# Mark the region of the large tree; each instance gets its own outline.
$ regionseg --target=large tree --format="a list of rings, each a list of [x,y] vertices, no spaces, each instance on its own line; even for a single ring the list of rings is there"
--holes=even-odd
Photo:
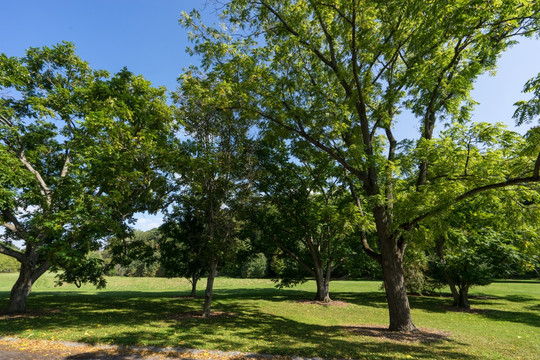
[[[449,205],[490,189],[539,181],[540,152],[524,153],[520,169],[505,166],[505,160],[492,164],[495,171],[485,172],[482,177],[454,177],[431,173],[433,140],[436,126],[450,119],[466,121],[474,103],[469,94],[479,74],[495,69],[496,59],[519,35],[530,35],[538,31],[540,2],[534,1],[494,1],[472,0],[456,2],[412,0],[408,1],[346,0],[337,1],[303,0],[285,2],[277,0],[232,0],[225,8],[223,19],[228,23],[220,29],[209,28],[197,22],[197,13],[184,14],[182,22],[193,30],[194,50],[203,57],[203,66],[217,83],[203,96],[216,99],[222,109],[241,108],[243,117],[260,119],[261,132],[275,132],[294,141],[309,143],[313,150],[325,153],[344,168],[350,181],[350,189],[361,214],[372,217],[375,224],[378,249],[366,248],[367,253],[381,265],[389,311],[391,330],[414,331],[404,282],[402,262],[410,231],[423,221]],[[407,165],[415,168],[415,182],[412,188],[397,188],[400,150],[415,154],[415,159]],[[409,128],[420,127],[417,136],[399,148],[394,132],[397,121],[409,121]],[[454,156],[467,156],[459,151]]]
[[[20,276],[12,288],[7,312],[23,312],[33,283],[47,270],[61,270],[61,280],[79,283],[89,281],[102,286],[101,261],[85,255],[99,248],[102,240],[112,235],[120,236],[127,231],[133,214],[138,211],[155,210],[160,202],[160,194],[166,183],[158,167],[161,158],[166,156],[171,115],[170,107],[166,103],[165,89],[152,88],[149,82],[124,69],[112,77],[105,71],[94,71],[76,55],[72,44],[64,43],[52,47],[30,48],[22,58],[0,55],[0,223],[5,229],[3,236],[7,241],[23,242],[23,249],[19,251],[0,242],[0,252],[16,259],[21,263]]]

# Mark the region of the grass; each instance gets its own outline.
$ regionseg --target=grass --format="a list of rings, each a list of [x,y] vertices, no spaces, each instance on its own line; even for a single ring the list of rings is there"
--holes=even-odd
[[[73,286],[54,287],[54,277],[48,274],[38,280],[28,301],[29,315],[17,317],[0,316],[0,336],[125,345],[164,346],[335,358],[378,359],[535,359],[540,352],[540,283],[531,281],[500,281],[486,287],[475,288],[471,293],[473,312],[455,312],[449,307],[450,301],[448,297],[411,297],[412,315],[416,325],[422,328],[436,329],[450,333],[448,338],[433,342],[399,342],[352,331],[350,327],[360,325],[387,325],[388,317],[384,294],[380,291],[380,282],[364,281],[336,281],[331,283],[332,299],[348,302],[348,306],[325,306],[299,301],[312,298],[316,287],[312,281],[292,289],[278,290],[267,280],[218,278],[215,282],[214,310],[233,316],[217,316],[209,319],[181,316],[188,312],[201,310],[203,300],[186,297],[190,289],[187,281],[179,279],[139,278],[109,278],[107,290],[98,291],[89,286],[84,286],[79,289]],[[0,274],[0,309],[7,304],[10,288],[16,278],[16,274]]]

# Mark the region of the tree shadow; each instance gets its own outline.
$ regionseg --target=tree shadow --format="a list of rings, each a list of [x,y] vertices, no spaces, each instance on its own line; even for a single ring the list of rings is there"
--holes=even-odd
[[[177,298],[178,292],[109,292],[105,295],[72,292],[68,294],[50,292],[34,293],[29,300],[29,308],[42,309],[43,313],[37,317],[23,316],[0,322],[0,334],[24,336],[27,329],[38,331],[68,331],[72,329],[90,329],[86,335],[83,330],[73,341],[93,344],[106,343],[121,345],[148,345],[165,347],[179,344],[185,348],[204,348],[210,346],[218,350],[235,350],[242,349],[259,353],[296,356],[314,356],[338,358],[386,358],[390,354],[406,353],[417,359],[443,358],[452,359],[477,359],[466,352],[466,346],[442,336],[431,339],[429,346],[413,339],[394,339],[384,335],[386,330],[378,328],[378,334],[368,327],[357,326],[353,329],[342,326],[331,326],[308,323],[266,313],[254,302],[245,302],[245,298],[269,300],[264,295],[270,295],[272,301],[293,301],[299,298],[305,298],[309,292],[295,291],[291,294],[278,292],[273,295],[259,289],[237,293],[220,289],[216,294],[215,311],[227,312],[235,315],[207,318],[173,315],[201,310],[201,299]],[[370,300],[384,301],[384,297],[377,293],[347,295],[343,293],[338,297],[360,304],[369,304]],[[110,331],[97,331],[102,326]]]

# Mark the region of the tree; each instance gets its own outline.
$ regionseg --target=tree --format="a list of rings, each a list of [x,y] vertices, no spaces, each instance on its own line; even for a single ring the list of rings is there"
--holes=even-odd
[[[204,213],[188,202],[184,198],[180,208],[178,205],[168,216],[164,224],[160,226],[159,230],[161,234],[159,245],[161,254],[160,261],[165,271],[165,275],[169,277],[178,276],[184,277],[188,279],[192,285],[191,296],[196,297],[197,282],[205,273],[207,269],[208,260],[207,256],[208,250],[203,240],[205,227],[204,226]]]
[[[106,271],[108,275],[139,277],[143,277],[164,276],[163,269],[161,265],[161,257],[162,253],[159,245],[161,240],[160,234],[157,228],[146,231],[136,230],[129,233],[127,237],[113,237],[109,239],[105,249],[101,254],[105,262]]]
[[[497,278],[504,278],[526,272],[529,268],[534,268],[534,256],[540,249],[540,241],[538,227],[540,191],[532,188],[527,191],[521,188],[519,192],[507,189],[465,201],[453,207],[449,213],[439,219],[442,223],[436,224],[433,230],[435,253],[430,263],[429,271],[433,277],[449,286],[453,296],[453,305],[460,308],[470,309],[468,293],[471,286],[487,285]]]
[[[22,241],[25,249],[18,251],[0,243],[0,252],[21,262],[20,275],[12,289],[6,312],[23,312],[33,283],[47,270],[60,271],[60,282],[67,281],[79,284],[88,281],[103,287],[102,260],[87,255],[90,251],[99,249],[102,240],[113,235],[119,236],[127,231],[133,214],[138,211],[156,211],[166,180],[158,170],[159,163],[167,154],[171,109],[166,103],[165,90],[151,87],[149,82],[124,70],[111,77],[104,71],[94,71],[76,55],[72,44],[64,43],[52,47],[30,48],[21,59],[0,54],[0,83],[2,94],[0,101],[0,223],[6,229],[2,237],[8,241]]]
[[[173,205],[173,212],[169,219],[174,221],[174,214],[186,214],[187,208],[194,212],[195,216],[203,222],[204,229],[199,240],[204,253],[203,258],[207,260],[208,274],[203,314],[206,318],[210,316],[214,282],[219,262],[225,260],[235,252],[239,241],[238,234],[240,223],[237,215],[249,184],[247,180],[250,169],[248,165],[251,151],[251,143],[248,136],[249,124],[234,124],[235,113],[227,110],[216,109],[210,101],[201,96],[200,89],[212,87],[212,81],[201,74],[195,75],[193,71],[188,71],[180,77],[180,87],[175,99],[178,106],[177,118],[182,122],[184,132],[190,138],[177,147],[177,151],[189,160],[183,163],[178,163],[177,173],[182,174],[176,178],[176,194],[172,197]]]
[[[489,190],[539,181],[540,152],[522,154],[522,168],[510,169],[504,166],[505,159],[493,166],[501,166],[501,172],[488,172],[484,178],[463,179],[446,176],[433,177],[431,169],[433,141],[436,126],[447,120],[467,121],[474,102],[469,95],[475,79],[484,72],[495,68],[497,57],[514,42],[515,37],[538,32],[540,3],[533,1],[490,2],[474,0],[451,3],[436,1],[321,1],[233,0],[224,8],[223,17],[228,23],[220,30],[200,25],[196,12],[183,15],[183,24],[193,30],[194,51],[203,57],[202,67],[218,82],[204,96],[217,99],[218,108],[241,109],[243,117],[259,119],[261,132],[275,132],[293,141],[309,144],[313,150],[324,153],[342,166],[349,176],[351,193],[362,215],[372,217],[375,224],[378,249],[365,246],[366,252],[381,265],[390,317],[390,330],[415,331],[404,283],[402,262],[409,235],[423,221],[439,213],[447,206]],[[394,135],[394,128],[405,108],[421,123],[417,139],[399,144]],[[413,188],[395,188],[402,176],[398,171],[402,148],[397,145],[409,145],[404,149],[417,157],[407,165],[414,166],[416,180]]]
[[[285,261],[277,273],[281,286],[289,286],[305,281],[307,276],[315,278],[317,286],[316,301],[330,302],[329,285],[333,270],[342,264],[350,253],[351,236],[358,221],[353,203],[350,201],[346,186],[340,183],[340,168],[326,158],[300,149],[292,153],[284,144],[274,143],[261,148],[257,153],[259,158],[254,184],[262,196],[259,220],[263,233],[279,250],[278,254],[282,257],[290,257],[296,264]]]

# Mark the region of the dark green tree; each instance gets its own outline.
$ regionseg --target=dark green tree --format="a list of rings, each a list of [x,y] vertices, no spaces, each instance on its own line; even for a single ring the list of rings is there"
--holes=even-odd
[[[210,99],[204,97],[201,88],[212,87],[213,79],[206,78],[201,74],[194,76],[194,71],[188,71],[180,77],[180,87],[175,99],[178,106],[177,116],[188,139],[177,147],[179,156],[189,160],[178,163],[176,183],[176,190],[171,199],[173,211],[168,221],[174,221],[174,214],[186,214],[186,206],[202,221],[204,229],[199,240],[204,253],[202,258],[206,259],[208,276],[205,293],[204,316],[210,316],[214,280],[217,273],[218,264],[231,257],[236,251],[239,240],[238,235],[241,224],[239,219],[238,212],[249,187],[250,157],[252,146],[249,136],[250,126],[247,122],[243,124],[235,122],[235,112],[215,108]]]
[[[164,270],[165,275],[169,277],[186,277],[190,282],[192,287],[191,292],[191,297],[196,297],[197,284],[200,278],[206,273],[208,266],[208,252],[207,245],[204,241],[205,231],[204,213],[199,209],[189,203],[186,198],[183,198],[183,203],[175,207],[173,211],[169,213],[164,224],[160,226],[159,230],[161,235],[159,245],[161,255],[159,260]]]
[[[351,252],[351,236],[359,223],[356,209],[351,201],[347,188],[340,180],[342,170],[326,157],[310,151],[296,150],[294,155],[284,144],[274,143],[265,149],[261,148],[258,152],[259,156],[258,169],[254,182],[256,188],[261,194],[260,222],[264,236],[279,249],[277,257],[290,257],[294,262],[282,261],[277,274],[280,286],[290,286],[304,281],[309,277],[315,278],[317,286],[316,301],[330,302],[329,285],[333,270],[342,264]]]

